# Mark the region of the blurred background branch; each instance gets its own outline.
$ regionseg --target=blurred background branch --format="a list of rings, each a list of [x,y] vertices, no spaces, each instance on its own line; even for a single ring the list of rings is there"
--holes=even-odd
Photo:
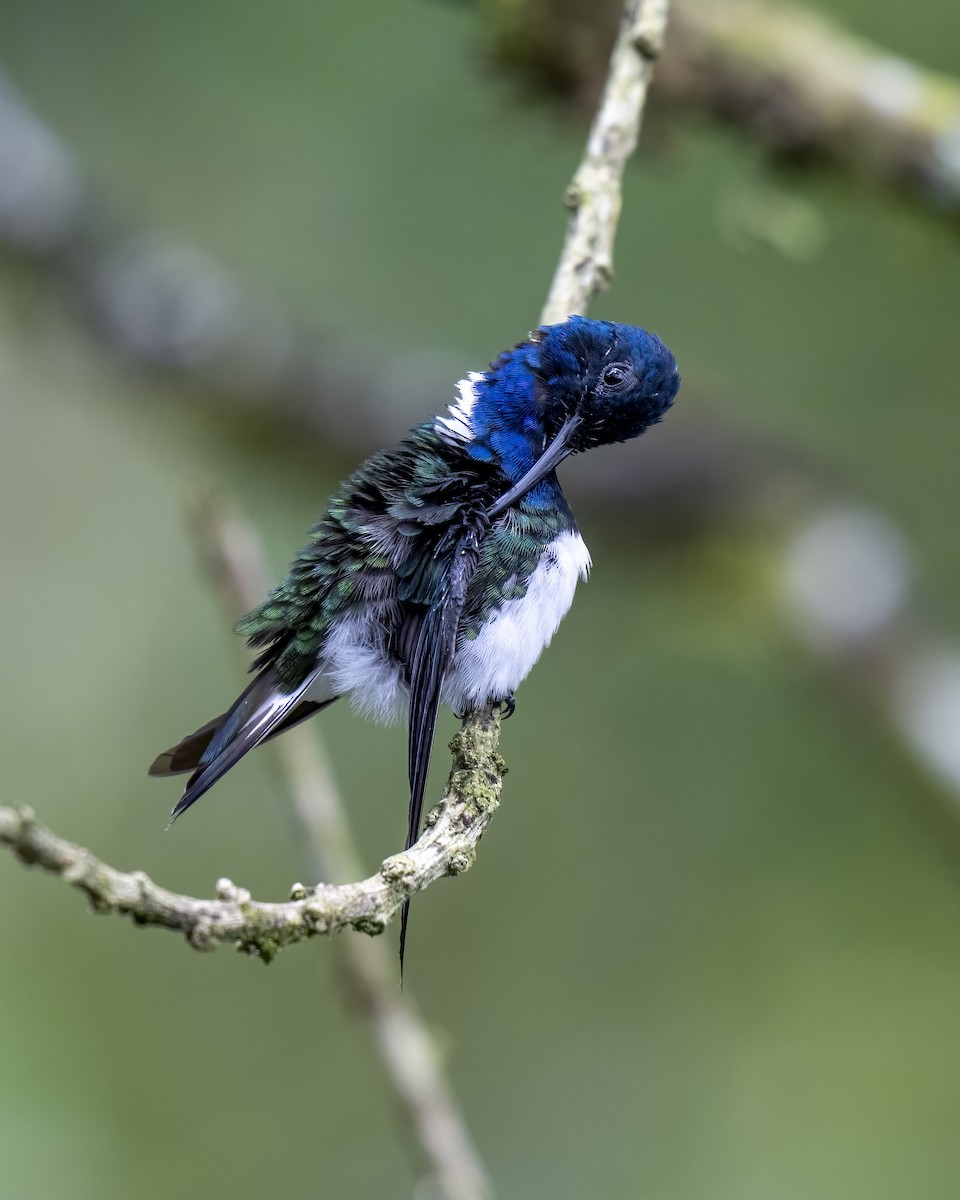
[[[353,343],[300,322],[276,300],[255,294],[208,251],[171,231],[137,229],[95,185],[69,146],[41,118],[10,79],[0,74],[0,239],[8,251],[28,258],[57,282],[108,347],[133,363],[181,377],[195,386],[193,400],[286,418],[353,451],[395,434],[397,410],[415,419],[421,396],[445,393],[455,366],[444,356],[426,349],[409,352],[404,362],[369,339]],[[683,118],[711,116],[758,143],[774,166],[823,167],[891,188],[936,215],[955,219],[960,209],[960,83],[849,33],[839,23],[802,6],[758,0],[683,0],[676,7],[651,114],[663,134],[666,115],[674,129]],[[481,5],[502,64],[583,107],[599,96],[620,9],[618,0],[485,0]],[[756,226],[759,235],[776,220],[770,194],[730,218]],[[604,476],[596,467],[588,480]]]
[[[804,170],[817,168],[892,191],[934,215],[956,223],[960,214],[960,82],[848,31],[842,23],[808,6],[765,0],[677,0],[651,115],[676,131],[686,119],[712,118],[758,146],[773,168],[791,167],[795,183]],[[617,0],[482,0],[481,6],[494,31],[494,43],[501,62],[549,92],[580,105],[589,104],[603,77],[606,46],[616,22]]]

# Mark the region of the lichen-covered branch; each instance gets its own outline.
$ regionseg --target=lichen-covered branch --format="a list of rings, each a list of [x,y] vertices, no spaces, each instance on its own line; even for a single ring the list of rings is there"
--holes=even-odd
[[[476,714],[451,741],[452,772],[442,801],[427,817],[426,831],[413,849],[386,859],[376,874],[356,883],[293,887],[288,901],[272,903],[258,901],[228,880],[219,880],[215,899],[201,899],[172,892],[151,881],[142,871],[122,872],[100,861],[89,851],[62,838],[39,823],[29,809],[0,806],[0,843],[9,846],[23,863],[50,871],[84,893],[96,912],[128,915],[137,923],[180,931],[195,948],[206,949],[225,941],[268,961],[282,948],[314,936],[351,928],[370,934],[380,934],[405,900],[441,877],[460,874],[473,864],[477,843],[498,806],[504,765],[496,751],[500,715],[486,711]]]
[[[626,5],[611,58],[602,98],[589,135],[584,157],[566,193],[566,202],[571,211],[566,240],[541,318],[543,325],[561,321],[573,313],[583,313],[591,299],[609,285],[613,272],[613,243],[620,212],[624,168],[637,143],[643,109],[651,79],[653,61],[660,55],[665,35],[668,0],[641,0]]]

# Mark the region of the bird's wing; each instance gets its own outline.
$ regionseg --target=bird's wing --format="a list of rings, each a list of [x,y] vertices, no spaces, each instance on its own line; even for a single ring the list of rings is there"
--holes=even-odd
[[[202,756],[226,717],[225,713],[214,718],[190,734],[181,739],[178,743],[155,758],[148,771],[150,777],[166,777],[195,770]]]
[[[491,494],[492,468],[465,462],[461,453],[440,440],[430,421],[412,431],[402,442],[371,457],[343,483],[292,564],[286,579],[235,625],[258,655],[252,669],[257,676],[228,712],[195,732],[153,762],[152,775],[193,771],[175,814],[183,812],[250,749],[295,724],[336,698],[326,684],[323,650],[332,627],[351,613],[381,623],[392,655],[411,684],[411,841],[416,838],[439,694],[452,657],[467,575],[455,554],[462,538],[470,560],[469,525],[485,533]]]

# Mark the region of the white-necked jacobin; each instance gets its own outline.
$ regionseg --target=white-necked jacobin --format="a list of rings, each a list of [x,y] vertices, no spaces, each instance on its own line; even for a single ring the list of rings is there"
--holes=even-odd
[[[590,558],[554,470],[570,454],[636,437],[664,416],[681,383],[674,357],[657,336],[637,327],[575,316],[540,330],[458,385],[459,397],[446,412],[416,427],[397,445],[371,456],[341,485],[281,584],[235,626],[257,651],[254,679],[226,713],[212,720],[155,760],[149,773],[160,776],[192,772],[172,817],[177,818],[248,752],[347,694],[358,711],[382,721],[408,714],[409,811],[406,849],[417,840],[438,706],[445,702],[458,714],[497,702],[513,712],[515,690],[536,662],[572,603],[577,580],[588,576]],[[402,967],[408,910],[403,906],[400,951]]]

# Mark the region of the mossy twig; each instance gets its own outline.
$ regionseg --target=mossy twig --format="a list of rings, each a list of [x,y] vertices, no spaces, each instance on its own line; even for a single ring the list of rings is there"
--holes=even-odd
[[[9,846],[23,863],[49,871],[85,893],[95,912],[128,915],[137,923],[180,931],[196,949],[209,949],[219,942],[232,942],[241,950],[270,961],[280,949],[314,936],[351,928],[370,934],[380,934],[405,901],[440,877],[460,874],[473,864],[476,844],[499,804],[503,764],[495,749],[500,726],[498,712],[477,713],[450,742],[453,764],[451,780],[439,805],[428,815],[425,832],[414,848],[386,859],[374,876],[349,884],[294,885],[287,902],[254,901],[246,890],[223,878],[217,883],[215,898],[205,899],[175,893],[157,885],[142,871],[122,872],[100,861],[92,852],[62,838],[41,824],[28,808],[0,807],[0,843]]]

